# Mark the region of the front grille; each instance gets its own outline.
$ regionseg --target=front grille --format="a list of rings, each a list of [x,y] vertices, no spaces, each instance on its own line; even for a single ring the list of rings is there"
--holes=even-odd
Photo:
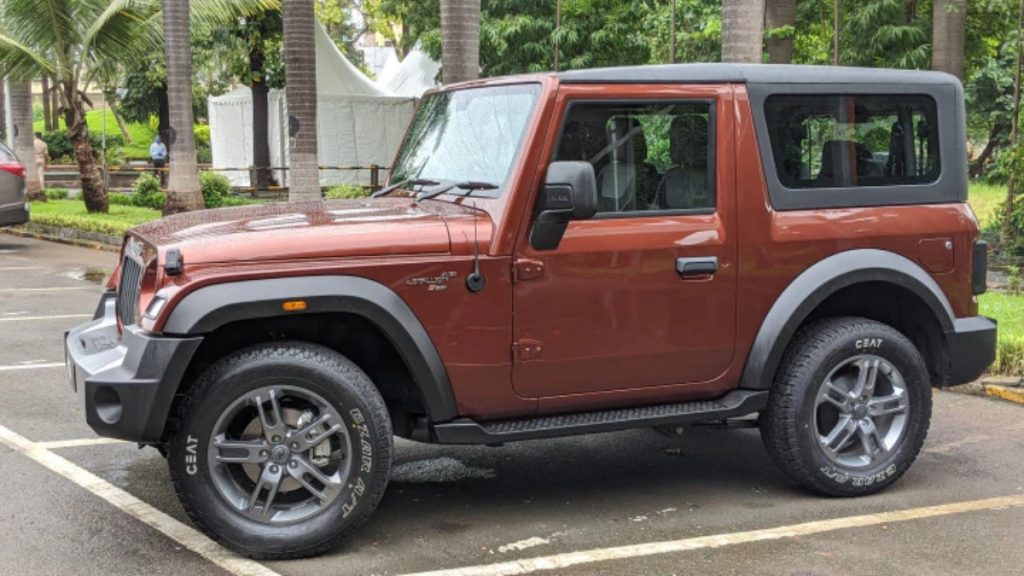
[[[142,278],[144,269],[142,263],[134,258],[129,254],[125,253],[123,257],[116,304],[116,309],[122,324],[126,326],[136,323],[136,310],[138,305]]]

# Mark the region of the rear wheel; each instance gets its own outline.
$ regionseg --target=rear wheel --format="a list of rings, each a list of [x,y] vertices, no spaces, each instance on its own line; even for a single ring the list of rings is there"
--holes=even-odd
[[[768,407],[760,422],[764,442],[775,463],[800,485],[823,494],[834,496],[856,496],[877,492],[896,481],[914,461],[926,437],[931,413],[931,394],[928,371],[918,351],[908,339],[890,326],[862,318],[833,318],[814,323],[801,330],[787,351],[774,382]]]
[[[387,410],[375,387],[358,367],[330,348],[295,342],[256,346],[224,359],[204,373],[181,405],[169,447],[169,468],[180,499],[194,522],[215,539],[244,554],[255,557],[284,558],[316,554],[334,546],[373,511],[385,490],[391,461],[392,437]]]

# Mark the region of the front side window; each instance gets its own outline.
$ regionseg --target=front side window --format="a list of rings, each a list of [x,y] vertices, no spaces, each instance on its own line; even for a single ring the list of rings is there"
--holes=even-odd
[[[521,84],[475,88],[435,93],[426,97],[417,110],[392,172],[391,181],[396,182],[414,178],[426,179],[441,182],[461,182],[468,181],[488,183],[500,188],[510,173],[540,92],[540,84]]]
[[[937,180],[940,172],[936,103],[931,97],[914,95],[874,95],[771,95],[765,101],[765,115],[776,171],[783,186],[793,189],[892,186],[930,183]]]
[[[706,101],[663,103],[620,103],[576,102],[570,106],[555,156],[554,161],[586,161],[594,166],[598,190],[598,214],[621,214],[714,208],[714,136],[712,104]]]

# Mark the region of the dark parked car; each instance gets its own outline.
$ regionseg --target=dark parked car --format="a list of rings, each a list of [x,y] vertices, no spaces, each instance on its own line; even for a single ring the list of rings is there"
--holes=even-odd
[[[29,215],[29,208],[25,196],[25,169],[14,153],[0,142],[0,226],[16,225],[28,221]]]

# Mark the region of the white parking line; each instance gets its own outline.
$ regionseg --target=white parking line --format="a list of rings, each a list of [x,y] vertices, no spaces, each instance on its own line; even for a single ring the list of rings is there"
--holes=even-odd
[[[14,267],[0,267],[0,272],[7,271],[15,271],[36,270],[41,269],[41,267],[35,266],[16,266]]]
[[[408,574],[404,576],[511,576],[543,571],[564,569],[576,565],[627,559],[749,543],[793,538],[849,528],[857,528],[987,510],[997,510],[1024,506],[1024,494],[872,514],[811,522],[765,529],[615,547],[556,554],[507,562]]]
[[[28,316],[0,317],[0,322],[31,321],[39,321],[65,319],[74,319],[91,318],[93,314],[64,314],[60,315]]]
[[[37,447],[49,450],[93,446],[99,445],[122,444],[130,444],[130,442],[111,438],[95,437],[97,438],[88,438],[65,440],[41,442],[34,443]]]
[[[275,572],[256,562],[236,555],[194,529],[180,522],[123,490],[41,446],[0,425],[0,442],[82,487],[126,513],[147,524],[176,542],[236,576],[280,576]]]
[[[23,364],[0,366],[0,371],[26,370],[31,369],[56,368],[65,366],[65,364],[61,362],[55,362],[51,363]]]
[[[52,287],[30,288],[0,288],[0,292],[8,292],[12,293],[25,292],[39,292],[62,291],[87,290],[97,290],[97,286],[92,285],[88,286],[74,286]]]

